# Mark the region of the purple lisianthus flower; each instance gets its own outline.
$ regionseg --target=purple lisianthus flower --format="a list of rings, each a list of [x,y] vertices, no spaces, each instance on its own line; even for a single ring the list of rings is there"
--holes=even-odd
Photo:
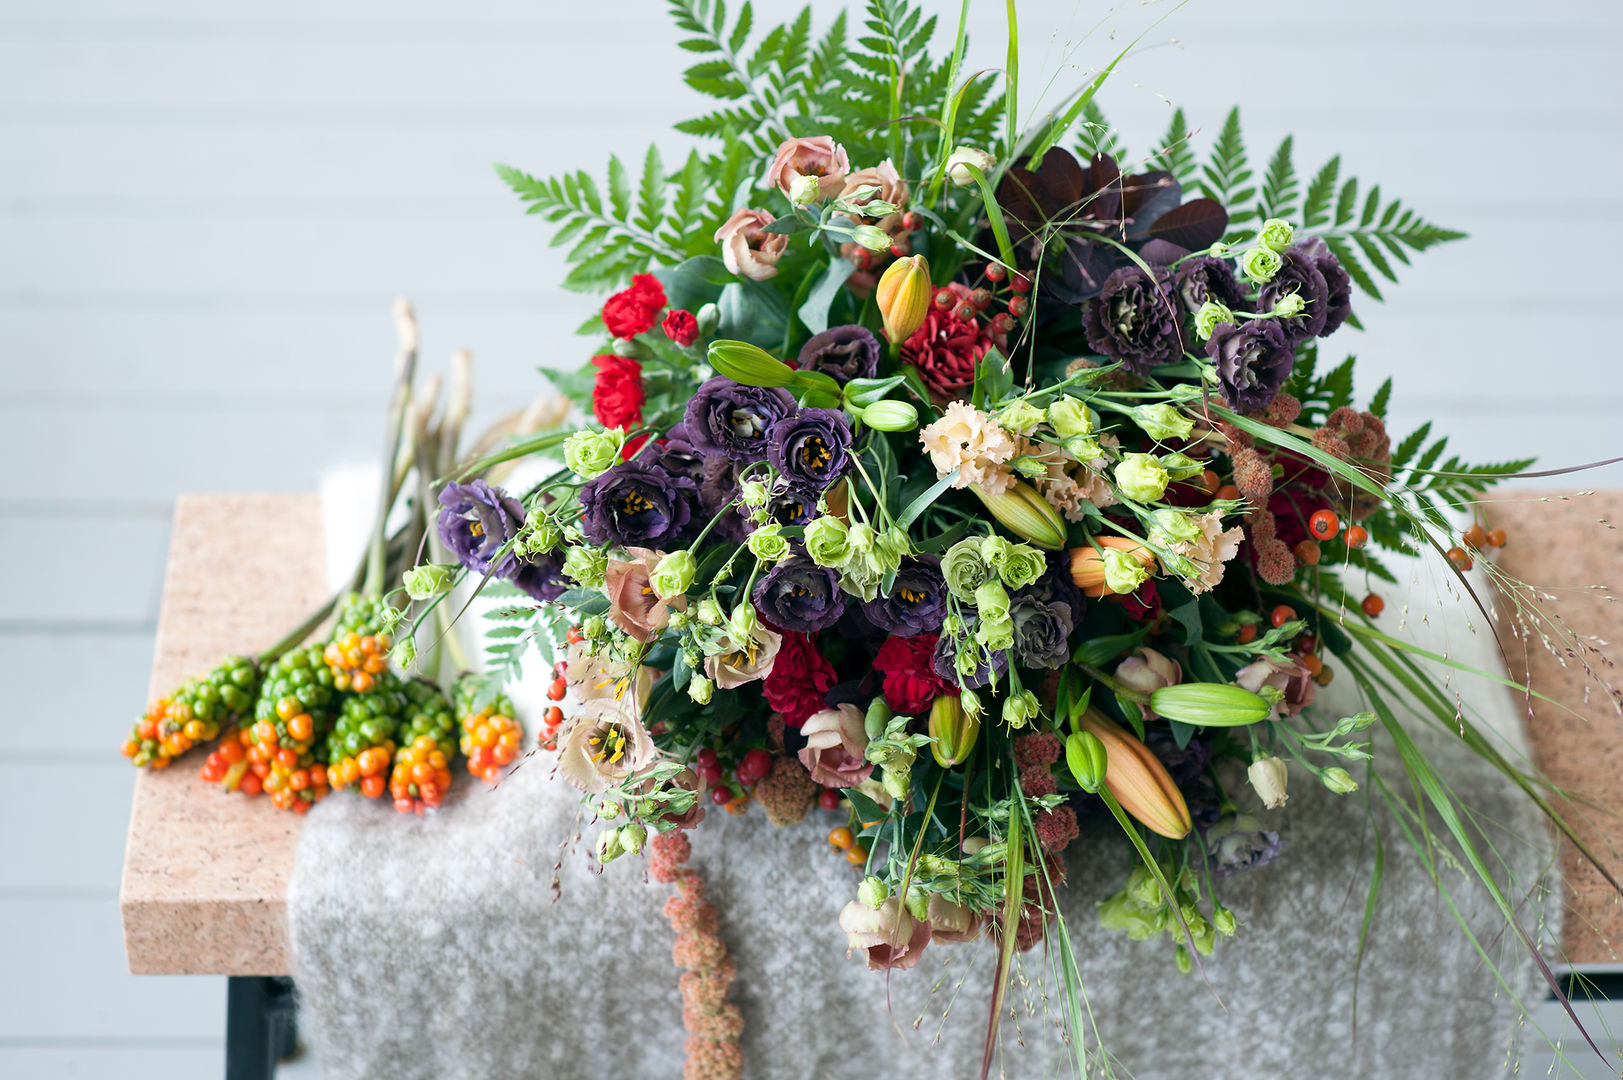
[[[938,676],[955,684],[960,684],[960,678],[955,662],[960,650],[975,650],[977,657],[977,665],[974,671],[962,677],[961,684],[970,689],[982,689],[1007,673],[1010,658],[1007,650],[999,650],[990,653],[990,664],[987,659],[987,653],[968,635],[956,639],[948,635],[942,635],[938,641],[932,657],[932,668]]]
[[[1208,860],[1213,877],[1220,880],[1264,866],[1273,861],[1284,851],[1286,844],[1275,831],[1265,829],[1259,819],[1251,815],[1228,815],[1220,819],[1205,835]]]
[[[553,602],[574,584],[563,573],[563,556],[561,548],[551,553],[531,556],[516,562],[511,578],[512,583],[527,595],[541,602]]]
[[[704,459],[699,485],[699,499],[706,518],[720,516],[710,535],[721,541],[741,544],[749,532],[746,520],[732,504],[740,493],[737,464],[730,459],[722,457]]]
[[[845,475],[851,468],[850,448],[852,441],[850,420],[843,411],[823,408],[805,408],[773,425],[769,433],[768,460],[781,475],[815,490],[822,491]]]
[[[508,545],[525,521],[525,511],[520,501],[481,479],[465,484],[450,483],[438,494],[442,509],[436,522],[441,541],[463,566],[478,574],[492,573],[497,577],[509,577],[516,559],[509,550],[492,569],[492,562],[504,546]]]
[[[1245,307],[1245,296],[1228,261],[1210,256],[1199,256],[1189,259],[1180,265],[1173,278],[1173,291],[1185,310],[1192,315],[1207,301],[1214,301],[1236,311]]]
[[[931,555],[904,558],[898,570],[889,595],[863,602],[863,612],[870,623],[899,637],[910,638],[923,633],[938,633],[946,613],[948,593],[939,566],[939,557]]]
[[[756,585],[752,597],[757,612],[777,629],[808,633],[827,629],[838,621],[846,609],[845,594],[839,589],[837,573],[832,569],[821,567],[803,554],[795,554],[774,566]]]
[[[1214,360],[1223,396],[1231,408],[1243,413],[1255,412],[1267,406],[1277,394],[1290,375],[1294,362],[1294,352],[1277,320],[1249,320],[1243,325],[1222,324],[1217,326],[1207,344],[1206,352]]]
[[[1011,600],[1009,610],[1014,629],[1014,652],[1022,666],[1034,669],[1057,669],[1068,663],[1070,652],[1068,640],[1074,626],[1070,605],[1063,602],[1044,602],[1027,596]]]
[[[1012,596],[1017,599],[1026,598],[1046,603],[1063,603],[1068,606],[1073,627],[1080,622],[1085,607],[1085,596],[1072,580],[1070,569],[1071,557],[1069,551],[1063,549],[1057,552],[1048,553],[1047,560],[1048,568],[1037,581],[1016,591]]]
[[[813,336],[802,347],[796,360],[799,370],[820,372],[833,378],[842,385],[854,378],[872,378],[877,375],[881,346],[869,330],[859,325],[846,325],[831,328]]]
[[[1283,298],[1293,293],[1299,296],[1304,305],[1299,315],[1271,320],[1281,325],[1285,331],[1287,342],[1292,348],[1320,334],[1326,324],[1329,292],[1328,284],[1312,258],[1298,246],[1286,250],[1281,257],[1281,267],[1272,280],[1260,287],[1256,304],[1258,313],[1267,314]]]
[[[615,465],[582,487],[577,498],[584,512],[580,525],[585,536],[591,544],[658,549],[679,544],[694,521],[698,507],[698,486],[689,478],[672,475],[658,465],[632,461]]]
[[[1089,346],[1097,352],[1119,361],[1129,370],[1138,374],[1148,374],[1155,365],[1174,361],[1182,355],[1180,329],[1183,318],[1182,304],[1173,299],[1170,274],[1160,269],[1153,278],[1135,265],[1112,272],[1097,297],[1087,303],[1083,312],[1083,325]]]
[[[1319,332],[1320,337],[1330,335],[1344,323],[1351,313],[1351,278],[1321,238],[1311,238],[1296,246],[1314,265],[1325,279],[1328,291],[1325,307],[1326,317],[1324,326]]]
[[[744,385],[724,376],[715,376],[703,382],[687,406],[683,423],[691,446],[704,456],[722,455],[744,463],[765,460],[769,443],[767,433],[780,420],[794,413],[796,406],[793,396],[785,389]]]
[[[767,505],[767,510],[773,521],[780,525],[787,527],[806,525],[815,517],[819,494],[816,490],[796,484],[785,483],[780,480],[771,493]]]
[[[680,423],[669,430],[663,445],[649,448],[642,457],[652,463],[657,464],[673,476],[684,476],[697,482],[703,479],[705,457],[694,447],[685,423]]]

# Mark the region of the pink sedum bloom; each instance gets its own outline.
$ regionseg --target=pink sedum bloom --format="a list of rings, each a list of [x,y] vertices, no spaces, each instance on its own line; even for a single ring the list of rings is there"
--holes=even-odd
[[[806,746],[799,751],[799,757],[815,782],[824,787],[835,788],[855,787],[869,778],[874,768],[873,763],[863,760],[868,741],[865,729],[863,712],[851,703],[813,713],[802,725],[801,732],[806,739]]]

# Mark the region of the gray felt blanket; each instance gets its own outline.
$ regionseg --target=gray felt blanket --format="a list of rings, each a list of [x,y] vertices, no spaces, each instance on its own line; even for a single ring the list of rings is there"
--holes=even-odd
[[[580,829],[577,793],[551,775],[551,758],[534,755],[492,791],[464,776],[440,812],[418,819],[357,797],[328,798],[309,815],[302,833],[288,910],[305,1026],[329,1078],[672,1078],[681,1076],[684,1037],[670,929],[660,910],[670,888],[648,880],[643,858],[625,857],[600,871],[589,854],[595,828]],[[1361,969],[1354,964],[1375,842],[1364,825],[1363,794],[1335,797],[1293,768],[1288,806],[1267,816],[1290,845],[1277,863],[1224,883],[1223,896],[1242,924],[1197,975],[1177,975],[1169,941],[1132,942],[1097,925],[1096,903],[1121,887],[1131,862],[1115,824],[1094,818],[1065,855],[1070,881],[1061,895],[1098,1031],[1124,1077],[1480,1077],[1505,1074],[1519,1062],[1520,1006],[1543,992],[1539,976],[1468,869],[1445,867],[1440,892],[1383,807],[1371,816],[1384,835],[1385,884]],[[788,830],[769,827],[758,809],[741,818],[713,812],[691,838],[739,973],[731,998],[742,1007],[747,1078],[968,1077],[978,1072],[994,958],[988,942],[931,948],[915,970],[884,975],[848,958],[836,919],[860,878],[823,840],[835,816],[818,811]],[[1534,808],[1456,740],[1414,716],[1411,729],[1453,788],[1489,825],[1524,926],[1548,940],[1557,934],[1550,840]],[[1054,981],[1039,949],[1023,957],[993,1074],[1019,1078],[1074,1075],[1066,1064]],[[1408,629],[1469,663],[1491,663],[1491,647],[1455,619],[1410,613]],[[1458,685],[1466,706],[1518,745],[1517,711],[1509,691],[1471,679]],[[1335,716],[1358,709],[1350,678],[1339,679],[1319,700]],[[1504,978],[1502,985],[1456,924],[1450,898]],[[1387,778],[1407,790],[1388,743],[1376,740]]]

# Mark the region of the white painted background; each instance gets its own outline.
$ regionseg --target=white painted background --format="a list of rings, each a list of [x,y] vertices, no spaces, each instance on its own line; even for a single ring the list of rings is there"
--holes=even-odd
[[[611,148],[632,159],[655,137],[671,161],[685,145],[667,129],[699,106],[677,77],[684,63],[659,0],[431,3],[352,0],[8,0],[0,6],[0,544],[0,676],[11,697],[0,738],[0,1076],[218,1074],[224,997],[217,980],[135,979],[124,974],[115,899],[130,776],[112,751],[144,693],[170,502],[179,490],[310,490],[326,464],[372,456],[392,346],[388,301],[401,292],[417,302],[428,361],[473,347],[484,412],[513,409],[539,388],[536,366],[576,366],[587,351],[570,333],[593,303],[555,288],[562,262],[489,169],[498,159],[537,172],[601,166]],[[1623,453],[1623,386],[1613,321],[1619,306],[1623,6],[1598,0],[1363,0],[1359,3],[1193,0],[1127,62],[1099,99],[1131,148],[1143,152],[1163,131],[1173,99],[1210,135],[1231,103],[1241,103],[1255,159],[1293,130],[1303,171],[1340,151],[1346,169],[1473,238],[1423,256],[1384,305],[1360,304],[1368,332],[1342,331],[1335,343],[1359,351],[1365,393],[1395,373],[1394,422],[1401,428],[1431,417],[1473,460],[1534,453],[1559,466]],[[1026,0],[1021,4],[1026,103],[1056,70],[1069,87],[1166,4],[1122,4],[1116,21],[1081,39],[1107,9],[1096,3]],[[977,0],[972,67],[1002,64],[1002,4]],[[793,11],[783,0],[761,0],[761,17]],[[1623,482],[1618,467],[1573,484]]]

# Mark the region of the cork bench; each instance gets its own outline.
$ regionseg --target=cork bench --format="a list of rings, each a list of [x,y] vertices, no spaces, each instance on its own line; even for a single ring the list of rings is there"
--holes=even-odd
[[[302,817],[272,809],[266,801],[212,791],[197,778],[199,754],[163,772],[142,771],[135,786],[120,897],[128,963],[136,974],[226,974],[229,980],[227,1077],[267,1077],[292,1041],[286,978],[291,971],[285,904]],[[151,680],[152,693],[164,692],[231,652],[250,653],[277,638],[326,598],[319,500],[313,495],[187,495],[177,501]],[[1490,522],[1511,534],[1499,564],[1512,575],[1559,592],[1558,608],[1567,625],[1605,639],[1619,637],[1620,616],[1603,591],[1580,587],[1623,580],[1623,545],[1601,520],[1623,518],[1623,490],[1577,498],[1507,495],[1490,507]],[[1527,727],[1535,761],[1557,787],[1608,802],[1623,765],[1623,724],[1578,668],[1513,638],[1500,620],[1511,674],[1570,707],[1571,713],[1533,700]],[[1568,909],[1562,940],[1565,964],[1582,970],[1619,963],[1612,944],[1623,929],[1623,906],[1602,876],[1566,844],[1561,857]],[[1597,852],[1623,851],[1623,817],[1585,811],[1578,830]]]

